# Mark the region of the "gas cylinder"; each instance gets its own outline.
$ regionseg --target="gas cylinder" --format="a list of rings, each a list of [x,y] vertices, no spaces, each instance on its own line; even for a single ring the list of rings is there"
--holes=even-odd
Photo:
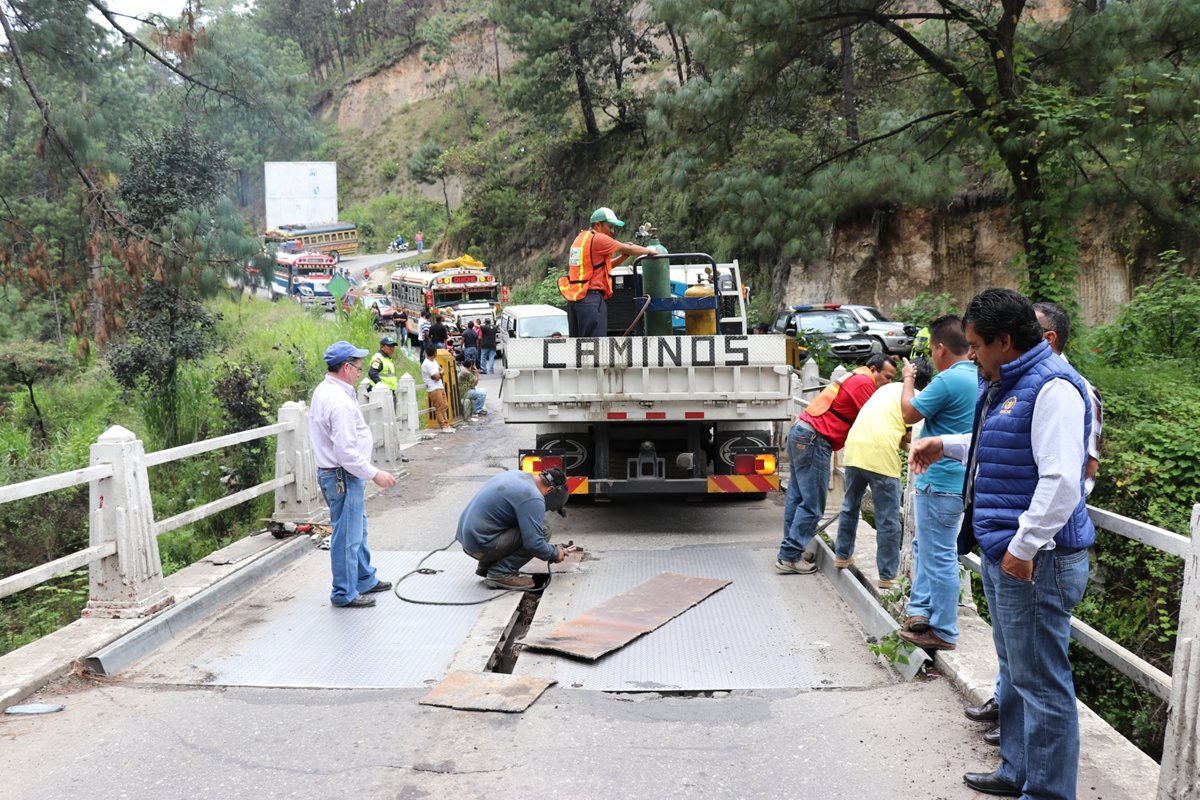
[[[707,309],[703,310],[686,310],[686,330],[688,335],[715,335],[717,332],[716,313],[715,309]],[[702,283],[688,287],[685,292],[685,298],[714,297],[714,290],[711,284]]]
[[[644,289],[648,297],[662,299],[671,297],[670,276],[670,265],[666,259],[651,259],[642,261],[642,272]],[[645,316],[645,329],[648,336],[664,336],[672,334],[672,315],[670,310],[648,312]],[[661,253],[668,252],[658,239],[656,233],[650,228],[649,238],[643,244]]]

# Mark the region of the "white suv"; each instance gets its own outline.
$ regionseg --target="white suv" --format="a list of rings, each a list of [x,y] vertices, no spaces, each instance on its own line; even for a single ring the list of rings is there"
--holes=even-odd
[[[839,307],[852,314],[860,324],[866,326],[866,333],[878,341],[886,353],[906,356],[910,354],[917,328],[914,326],[888,320],[877,308],[865,305],[843,304]]]

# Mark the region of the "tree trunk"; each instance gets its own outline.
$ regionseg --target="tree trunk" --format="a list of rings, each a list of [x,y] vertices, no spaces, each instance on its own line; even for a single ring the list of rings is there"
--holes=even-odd
[[[667,23],[666,28],[672,47],[679,85],[682,86],[685,82],[684,68],[679,43],[672,26]]]
[[[847,138],[856,143],[860,142],[860,136],[857,118],[857,98],[854,81],[853,51],[851,29],[847,27],[843,27],[840,32],[841,50],[841,71],[843,112],[846,123]]]
[[[570,47],[571,65],[574,70],[585,128],[588,138],[592,141],[598,140],[600,136],[596,120],[591,91],[585,74],[582,56],[577,42],[571,42]]]
[[[447,186],[445,176],[441,177],[441,182],[443,190],[444,202],[447,215],[447,222],[449,223],[452,219],[448,196]]]
[[[495,60],[496,78],[497,86],[501,87],[501,70],[498,45],[498,34],[499,26],[494,24],[493,30],[494,56]]]

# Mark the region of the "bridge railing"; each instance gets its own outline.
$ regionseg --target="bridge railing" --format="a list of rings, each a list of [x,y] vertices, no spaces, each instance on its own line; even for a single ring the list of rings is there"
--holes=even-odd
[[[147,454],[136,435],[118,425],[106,430],[91,447],[89,467],[1,487],[0,504],[84,485],[89,485],[88,547],[0,580],[0,599],[19,592],[88,565],[91,588],[83,616],[123,618],[146,616],[175,602],[165,587],[157,537],[245,502],[274,493],[274,520],[281,522],[308,522],[321,520],[327,514],[317,481],[308,428],[308,408],[304,402],[287,402],[281,407],[275,424]],[[155,519],[149,484],[149,468],[232,446],[264,439],[276,436],[275,478],[167,518]],[[380,385],[360,407],[376,441],[373,462],[387,468],[400,464],[401,445],[415,434],[420,424],[413,377],[403,375],[396,394]]]

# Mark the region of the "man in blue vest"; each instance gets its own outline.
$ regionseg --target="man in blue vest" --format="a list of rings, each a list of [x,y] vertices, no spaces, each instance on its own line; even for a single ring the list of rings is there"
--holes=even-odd
[[[964,317],[967,343],[982,380],[973,433],[925,438],[914,444],[909,456],[911,469],[919,475],[943,455],[967,463],[964,497],[968,503],[959,542],[961,553],[978,543],[983,555],[983,583],[991,618],[999,668],[998,698],[1001,730],[1001,765],[991,773],[965,773],[964,782],[975,791],[1004,796],[1075,800],[1079,757],[1079,726],[1068,648],[1071,613],[1087,587],[1088,551],[1096,535],[1085,506],[1084,486],[1091,415],[1084,380],[1045,343],[1032,305],[1022,295],[1007,289],[987,289],[972,299]]]

